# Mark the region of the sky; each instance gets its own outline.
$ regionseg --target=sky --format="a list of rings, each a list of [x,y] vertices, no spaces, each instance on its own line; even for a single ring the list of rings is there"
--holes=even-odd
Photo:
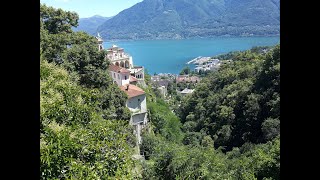
[[[40,0],[41,4],[46,4],[47,6],[51,6],[55,8],[60,8],[64,10],[77,12],[80,18],[85,18],[90,17],[96,15],[107,17],[113,16],[117,14],[123,10],[128,8],[136,4],[137,3],[143,1],[141,0]]]

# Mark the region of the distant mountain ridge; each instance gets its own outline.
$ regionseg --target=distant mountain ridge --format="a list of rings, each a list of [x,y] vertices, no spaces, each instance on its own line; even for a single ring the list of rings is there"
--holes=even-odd
[[[98,26],[99,26],[112,17],[105,17],[98,15],[93,16],[88,18],[80,18],[78,24],[79,22],[79,26],[75,28],[72,29],[75,31],[84,31],[92,35],[95,35],[97,31]]]
[[[102,23],[96,30],[105,38],[112,39],[174,39],[194,37],[227,36],[255,36],[276,35],[280,35],[280,0],[145,0],[129,8],[124,10],[112,18]]]

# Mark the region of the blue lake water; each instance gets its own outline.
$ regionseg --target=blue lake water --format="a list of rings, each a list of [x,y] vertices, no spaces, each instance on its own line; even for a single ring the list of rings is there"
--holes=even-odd
[[[276,37],[222,37],[203,39],[194,39],[172,40],[148,40],[126,41],[111,41],[104,42],[104,48],[108,48],[115,44],[120,47],[124,48],[125,52],[129,53],[133,58],[134,66],[144,66],[152,76],[155,73],[169,73],[178,74],[183,67],[187,66],[185,63],[199,56],[214,56],[232,51],[245,50],[249,49],[255,46],[265,46],[274,45],[280,43],[280,36]]]

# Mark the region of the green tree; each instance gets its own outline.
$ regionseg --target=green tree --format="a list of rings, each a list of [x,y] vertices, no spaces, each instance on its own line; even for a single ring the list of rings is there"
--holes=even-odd
[[[82,87],[73,82],[66,70],[41,59],[40,68],[40,133],[40,178],[43,179],[100,179],[105,179],[115,177],[129,178],[133,176],[131,170],[133,167],[133,163],[131,159],[131,150],[127,140],[132,132],[129,132],[128,123],[123,121],[113,121],[102,118],[102,110],[99,106],[99,101],[95,100],[99,97],[99,89],[90,89]]]
[[[56,9],[52,7],[48,7],[44,4],[40,4],[40,19],[41,25],[45,28],[43,29],[47,29],[48,33],[52,34],[56,34],[64,32],[69,33],[73,32],[72,31],[71,27],[77,27],[79,18],[78,14],[74,12],[65,11],[61,9]]]
[[[184,67],[181,71],[180,74],[181,75],[186,75],[190,74],[191,70],[189,66]]]

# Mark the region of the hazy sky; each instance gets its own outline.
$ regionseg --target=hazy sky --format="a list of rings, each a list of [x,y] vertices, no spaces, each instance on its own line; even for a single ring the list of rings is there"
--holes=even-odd
[[[40,2],[46,4],[47,6],[51,6],[55,8],[61,8],[64,10],[70,11],[74,11],[78,13],[80,18],[90,17],[96,15],[100,15],[106,17],[108,17],[113,16],[117,14],[121,11],[130,7],[137,3],[143,1],[141,0],[40,0]]]

